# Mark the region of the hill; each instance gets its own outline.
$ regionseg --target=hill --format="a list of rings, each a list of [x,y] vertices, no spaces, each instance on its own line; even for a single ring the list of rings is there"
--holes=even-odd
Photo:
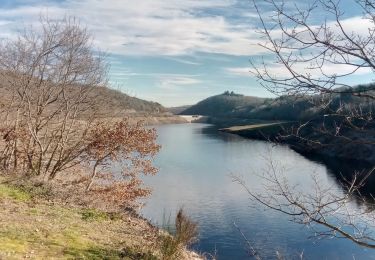
[[[105,87],[100,87],[92,90],[91,96],[96,102],[98,106],[104,113],[119,114],[132,114],[137,113],[158,114],[167,113],[168,110],[158,103],[150,101],[143,100],[138,98],[127,95],[120,91]]]
[[[192,106],[190,105],[184,105],[186,106],[171,107],[167,108],[168,111],[173,114],[177,115],[190,108]]]
[[[95,103],[95,107],[100,110],[100,114],[108,112],[112,115],[120,113],[133,113],[137,112],[150,113],[155,113],[155,114],[168,112],[167,109],[158,103],[144,100],[134,97],[132,97],[118,90],[115,90],[108,87],[87,87],[87,92],[88,98]],[[13,89],[6,85],[4,79],[0,81],[0,104],[6,105],[10,103],[12,98]],[[80,94],[79,90],[82,86],[71,86],[65,88],[67,95],[71,96],[76,94]],[[56,92],[60,90],[57,85],[56,87]],[[30,88],[34,87],[30,84]]]
[[[131,122],[143,121],[147,125],[154,125],[176,123],[186,123],[187,121],[183,118],[170,112],[160,104],[156,102],[148,101],[127,95],[120,91],[105,87],[101,87],[99,88],[95,88],[90,94],[95,102],[96,117],[107,118],[118,118],[129,117]]]
[[[91,105],[91,109],[87,110],[83,115],[84,119],[88,115],[95,112],[95,116],[103,118],[106,117],[128,117],[144,121],[148,124],[171,123],[181,123],[186,121],[181,118],[171,113],[159,103],[144,100],[130,96],[118,90],[115,90],[108,87],[95,87],[95,88],[86,86],[87,90],[85,95],[89,95],[87,99]],[[20,76],[4,75],[4,73],[0,79],[0,107],[10,107],[18,97],[15,93],[14,89],[6,82],[10,82],[14,81],[14,77],[18,77]],[[55,94],[61,90],[59,86],[55,86],[51,83],[44,83],[42,87],[49,90],[43,92],[46,93],[54,93],[52,95],[58,97],[56,104],[51,104],[49,107],[53,108],[59,105],[60,99],[62,100],[64,96]],[[74,97],[78,95],[81,95],[80,90],[83,86],[69,86],[64,88],[65,96],[64,98]],[[43,93],[39,88],[34,91],[31,89],[38,84],[29,84],[29,93],[33,93],[30,97],[30,103],[37,102],[38,98],[38,93]]]
[[[264,103],[266,99],[262,98],[254,97],[250,96],[246,96],[232,92],[226,91],[225,93],[218,95],[210,97],[185,110],[180,113],[182,115],[192,115],[217,116],[233,116],[241,111],[246,110],[250,110]]]
[[[283,96],[272,99],[266,99],[244,96],[232,93],[226,93],[208,98],[182,112],[182,114],[196,114],[209,116],[204,121],[219,126],[222,131],[237,134],[249,138],[267,140],[273,140],[290,145],[292,149],[304,154],[319,154],[325,156],[374,162],[375,158],[374,142],[375,122],[373,116],[375,112],[375,84],[357,86],[349,89],[336,89],[336,92],[325,95],[307,95],[299,97]],[[299,135],[295,135],[297,130]]]
[[[369,94],[374,95],[375,84],[357,86],[351,89],[339,89],[336,93],[326,97],[319,95],[304,96],[300,97],[283,96],[275,98],[263,98],[247,96],[226,92],[220,95],[212,96],[181,112],[180,115],[203,115],[218,118],[225,118],[225,120],[230,120],[234,118],[265,120],[302,121],[317,118],[326,114],[330,114],[335,111],[347,112],[355,107],[361,109],[361,114],[375,110],[375,103],[373,99],[369,98],[364,98],[363,95]],[[353,92],[363,97],[357,96],[350,94]]]
[[[363,97],[363,95],[374,95],[373,90],[374,85],[361,85],[350,90],[341,89],[334,93],[326,96],[320,95],[298,97],[284,96],[279,97],[272,100],[268,100],[261,105],[241,114],[237,113],[236,116],[247,117],[255,119],[270,120],[281,120],[304,121],[318,118],[328,114],[338,113],[342,115],[351,113],[355,110],[360,110],[360,113],[364,114],[373,112],[375,107],[374,99]],[[353,96],[350,92],[353,92],[357,94]]]

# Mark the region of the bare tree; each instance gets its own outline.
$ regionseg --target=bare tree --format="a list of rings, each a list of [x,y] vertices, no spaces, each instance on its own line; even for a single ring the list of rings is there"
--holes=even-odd
[[[137,198],[147,196],[151,191],[143,186],[139,174],[154,174],[158,171],[152,164],[152,159],[160,148],[156,143],[156,131],[144,128],[141,123],[132,124],[127,120],[111,120],[111,116],[100,111],[104,104],[97,104],[96,95],[102,93],[97,89],[107,87],[107,77],[108,65],[105,54],[94,48],[90,33],[73,17],[53,20],[43,16],[35,29],[27,28],[18,37],[0,42],[0,89],[2,106],[0,108],[0,159],[1,173],[5,172],[17,178],[47,183],[54,181],[55,187],[70,197],[76,197],[81,201],[98,201],[102,204],[109,204],[115,208],[132,204]],[[118,162],[118,169],[114,170],[108,166]]]
[[[323,148],[331,145],[350,146],[354,150],[366,146],[374,150],[374,116],[375,85],[355,86],[345,83],[346,78],[359,72],[374,73],[375,67],[375,2],[371,0],[356,0],[350,1],[360,13],[360,24],[367,26],[367,30],[349,30],[339,1],[329,0],[316,0],[308,6],[304,3],[302,8],[287,2],[271,0],[257,1],[253,0],[253,4],[258,14],[261,26],[262,45],[276,60],[276,64],[268,61],[252,60],[253,72],[265,88],[279,96],[282,96],[290,102],[296,102],[301,99],[310,102],[315,112],[312,116],[302,119],[290,129],[285,130],[285,134],[278,140],[287,141],[292,137],[306,149],[313,146]],[[375,168],[361,174],[353,172],[352,178],[343,181],[343,185],[346,189],[345,193],[337,193],[313,176],[313,192],[309,193],[292,185],[271,160],[267,171],[262,175],[264,192],[260,193],[250,189],[240,177],[234,177],[246,190],[252,199],[268,208],[288,215],[297,223],[313,227],[316,235],[320,237],[335,237],[346,238],[361,246],[375,249],[375,235],[372,230],[375,224],[375,214],[373,210],[373,197],[365,198],[361,193],[361,188],[365,185]],[[351,207],[353,199],[362,200],[363,206],[356,208]],[[316,23],[316,17],[320,17],[320,23]]]
[[[373,230],[375,227],[375,213],[373,210],[372,201],[368,201],[360,192],[369,175],[373,173],[373,169],[364,176],[358,173],[354,173],[354,180],[346,180],[341,184],[346,187],[345,192],[340,192],[331,185],[326,184],[316,176],[312,174],[311,179],[312,183],[311,192],[299,188],[299,185],[293,184],[286,176],[279,164],[271,159],[268,166],[263,173],[259,175],[263,181],[262,190],[255,191],[249,188],[246,183],[241,177],[233,175],[234,181],[240,184],[250,196],[251,199],[269,209],[283,213],[291,217],[291,220],[298,224],[307,225],[312,231],[315,238],[343,238],[348,239],[361,246],[369,248],[375,248],[375,234]],[[363,203],[359,208],[355,206],[359,199]]]
[[[371,0],[354,0],[358,8],[362,9],[362,23],[369,26],[365,33],[345,29],[344,12],[340,11],[339,1],[315,1],[309,6],[302,10],[295,6],[294,10],[285,7],[285,3],[272,0],[264,0],[273,11],[270,17],[265,20],[257,3],[253,1],[263,28],[261,32],[267,43],[261,45],[276,56],[278,64],[283,67],[283,78],[269,71],[269,64],[263,63],[262,67],[255,66],[256,75],[264,82],[264,86],[274,93],[293,95],[332,93],[342,94],[347,93],[357,96],[364,96],[371,99],[375,98],[374,93],[367,93],[369,89],[357,89],[339,80],[342,78],[354,74],[360,70],[366,70],[372,72],[375,68],[374,56],[375,40],[374,31],[375,7]],[[312,20],[316,10],[323,24],[314,25]],[[336,67],[335,71],[329,70],[332,65]]]
[[[4,143],[2,148],[2,166],[7,169],[27,171],[29,174],[42,175],[48,178],[54,178],[55,174],[74,165],[73,161],[81,153],[80,149],[93,115],[86,117],[84,122],[78,120],[93,110],[93,102],[90,98],[89,93],[93,88],[105,86],[106,82],[107,65],[102,54],[95,52],[91,43],[91,36],[84,27],[83,29],[75,18],[67,17],[62,20],[53,20],[41,17],[39,29],[27,29],[15,39],[5,40],[0,46],[0,76],[2,80],[1,89],[7,103],[2,113],[2,130]]]
[[[374,61],[375,36],[374,15],[375,11],[373,0],[355,0],[351,1],[361,12],[362,17],[360,21],[362,26],[368,26],[367,30],[354,31],[346,28],[348,23],[345,19],[343,10],[341,11],[339,1],[330,0],[326,1],[315,0],[311,5],[300,8],[296,5],[292,7],[282,2],[271,0],[261,1],[273,10],[269,18],[262,15],[259,4],[253,1],[255,8],[258,12],[262,28],[260,32],[264,41],[261,45],[276,58],[276,63],[252,61],[253,67],[252,71],[264,87],[277,95],[293,97],[289,100],[305,99],[312,104],[311,114],[321,116],[304,122],[288,133],[311,146],[328,145],[333,142],[323,142],[321,136],[303,136],[312,129],[330,138],[336,139],[340,142],[357,142],[354,137],[347,133],[347,129],[354,129],[358,135],[367,131],[373,132],[375,85],[356,87],[346,83],[345,78],[360,72],[373,73],[375,68]],[[374,145],[375,141],[365,137],[360,140],[362,144]],[[322,23],[316,24],[315,17],[320,17]]]

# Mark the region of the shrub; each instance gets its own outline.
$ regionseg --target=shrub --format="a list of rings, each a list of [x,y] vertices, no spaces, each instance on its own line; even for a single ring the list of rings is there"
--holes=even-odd
[[[19,179],[38,181],[42,183],[69,184],[76,187],[69,190],[86,201],[87,197],[103,204],[123,205],[131,206],[137,198],[149,195],[149,189],[143,187],[139,175],[155,174],[157,170],[152,164],[152,159],[160,148],[156,143],[156,130],[146,129],[139,123],[134,125],[125,119],[118,122],[98,121],[98,113],[93,94],[94,89],[105,88],[107,81],[107,64],[103,55],[94,51],[90,35],[75,18],[68,17],[61,20],[51,20],[47,18],[40,18],[41,31],[31,29],[12,39],[2,41],[0,45],[0,89],[4,93],[8,93],[10,97],[3,97],[7,105],[0,108],[0,169]],[[83,163],[91,169],[89,173],[78,172]],[[119,166],[117,171],[109,166],[115,164]],[[65,186],[60,188],[60,192],[68,192]],[[68,176],[70,172],[76,173],[76,176]]]
[[[180,209],[176,215],[175,224],[175,230],[174,235],[168,235],[162,237],[162,244],[161,248],[163,256],[163,259],[177,259],[181,257],[182,251],[185,248],[189,246],[197,240],[198,232],[198,227],[197,223],[193,221],[190,217],[186,215],[183,209]]]

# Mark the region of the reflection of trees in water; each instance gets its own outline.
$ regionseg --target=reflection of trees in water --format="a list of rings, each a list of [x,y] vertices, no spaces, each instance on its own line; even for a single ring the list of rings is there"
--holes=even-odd
[[[360,204],[365,204],[372,209],[375,209],[374,203],[375,187],[375,172],[367,176],[373,167],[369,162],[336,158],[313,154],[301,154],[308,159],[325,165],[327,169],[327,174],[334,179],[337,184],[345,191],[347,192],[348,184],[353,182],[356,173],[357,180],[361,180],[366,177],[366,180],[363,184],[359,189],[360,196],[355,196],[356,201]]]
[[[358,245],[370,248],[375,248],[375,221],[374,200],[372,196],[375,192],[375,174],[368,176],[368,172],[374,168],[368,163],[327,157],[309,154],[302,155],[311,161],[325,165],[327,175],[333,182],[323,179],[311,172],[311,188],[306,189],[304,183],[297,183],[289,182],[287,171],[278,164],[279,156],[266,160],[265,170],[260,175],[259,187],[247,186],[245,180],[240,176],[233,175],[233,180],[243,187],[251,200],[267,208],[281,212],[289,216],[293,222],[308,226],[313,232],[315,238],[346,238]],[[206,127],[196,130],[196,134],[202,134],[208,138],[230,143],[247,142],[242,138],[234,135],[218,133],[216,127]],[[361,182],[362,178],[367,176],[366,180]],[[279,154],[283,160],[287,158]]]
[[[354,177],[354,173],[357,173],[357,177],[359,180],[364,178],[373,167],[370,163],[362,161],[343,159],[324,156],[316,154],[310,154],[297,152],[307,159],[325,165],[327,169],[327,174],[345,191],[347,190],[348,184],[352,182]],[[205,135],[206,137],[227,142],[243,140],[243,137],[218,131],[218,126],[208,125],[207,127],[197,128],[195,132]],[[367,181],[359,188],[362,198],[357,198],[357,202],[361,204],[367,202],[362,199],[373,202],[375,193],[375,173],[374,173],[367,177]],[[366,204],[375,209],[375,205]]]
[[[333,0],[318,0],[308,5],[288,5],[286,0],[269,0],[261,1],[252,0],[252,4],[257,15],[260,27],[259,32],[263,40],[260,44],[274,59],[261,60],[257,58],[250,59],[253,66],[251,71],[264,87],[276,95],[295,105],[300,100],[306,100],[314,106],[298,119],[300,126],[294,127],[284,135],[313,150],[335,145],[343,146],[352,153],[361,151],[364,146],[371,156],[374,149],[373,133],[375,94],[374,85],[354,87],[346,78],[365,68],[370,68],[373,75],[375,70],[375,33],[375,0],[361,0],[351,1],[351,8],[362,14],[360,23],[367,27],[364,33],[351,28],[346,22],[345,8],[348,4]],[[236,181],[244,187],[252,199],[272,210],[281,212],[291,217],[294,222],[308,226],[317,225],[326,228],[326,232],[315,231],[315,236],[326,237],[336,237],[348,239],[360,246],[375,249],[375,212],[365,207],[352,207],[353,197],[361,198],[366,204],[374,201],[371,195],[374,181],[374,165],[366,173],[366,167],[357,162],[336,160],[333,161],[322,159],[331,174],[346,192],[338,194],[329,186],[314,180],[314,189],[311,193],[285,180],[271,162],[269,171],[265,176],[264,193],[257,193],[237,177]],[[319,124],[315,125],[316,118],[320,118]],[[275,72],[275,64],[279,66]],[[340,69],[344,65],[347,69]],[[334,66],[334,71],[330,70]]]
[[[337,184],[344,190],[348,189],[347,188],[348,184],[352,182],[354,177],[354,173],[357,173],[357,179],[363,179],[373,167],[370,163],[362,161],[344,159],[329,157],[315,154],[299,153],[307,159],[325,165],[327,169],[327,174],[334,179]],[[231,142],[236,141],[243,140],[243,138],[239,136],[218,131],[218,127],[209,125],[208,126],[196,129],[197,133],[205,135],[209,138],[216,139],[227,142]],[[369,202],[369,201],[373,202],[375,193],[375,173],[374,173],[367,177],[367,181],[361,186],[359,190],[362,196]],[[364,204],[363,198],[358,198],[357,201]],[[375,207],[372,204],[371,207]]]
[[[212,125],[207,125],[207,127],[203,127],[195,129],[195,130],[197,134],[201,134],[211,139],[220,140],[226,142],[230,142],[243,140],[243,138],[237,135],[233,134],[231,134],[219,131],[219,127]]]

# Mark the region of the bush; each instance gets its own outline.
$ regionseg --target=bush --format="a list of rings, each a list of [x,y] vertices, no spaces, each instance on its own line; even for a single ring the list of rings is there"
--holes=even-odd
[[[163,258],[167,260],[172,259],[177,259],[181,257],[182,251],[185,248],[196,242],[198,235],[198,227],[197,223],[193,221],[190,217],[186,215],[182,208],[180,209],[176,215],[175,224],[175,230],[174,235],[168,235],[162,237],[162,243],[161,247]]]
[[[83,201],[89,199],[116,206],[131,206],[138,198],[150,195],[150,190],[143,187],[140,175],[155,174],[158,170],[152,165],[152,160],[160,148],[156,143],[156,130],[146,129],[140,123],[132,124],[126,119],[114,123],[107,120],[99,120],[95,96],[99,92],[93,90],[103,90],[107,83],[107,66],[105,56],[94,51],[91,36],[74,17],[67,17],[61,20],[41,18],[41,31],[27,30],[18,37],[2,41],[0,45],[0,93],[8,93],[9,97],[2,97],[8,104],[0,108],[0,169],[12,177],[33,183],[38,180],[41,184],[39,191],[48,197],[48,191],[42,188],[54,182],[54,189],[60,188],[59,194],[73,192],[76,198],[81,197]],[[80,170],[85,162],[89,172],[84,173]],[[109,168],[115,164],[119,166],[119,172]],[[76,176],[68,176],[73,172]]]

